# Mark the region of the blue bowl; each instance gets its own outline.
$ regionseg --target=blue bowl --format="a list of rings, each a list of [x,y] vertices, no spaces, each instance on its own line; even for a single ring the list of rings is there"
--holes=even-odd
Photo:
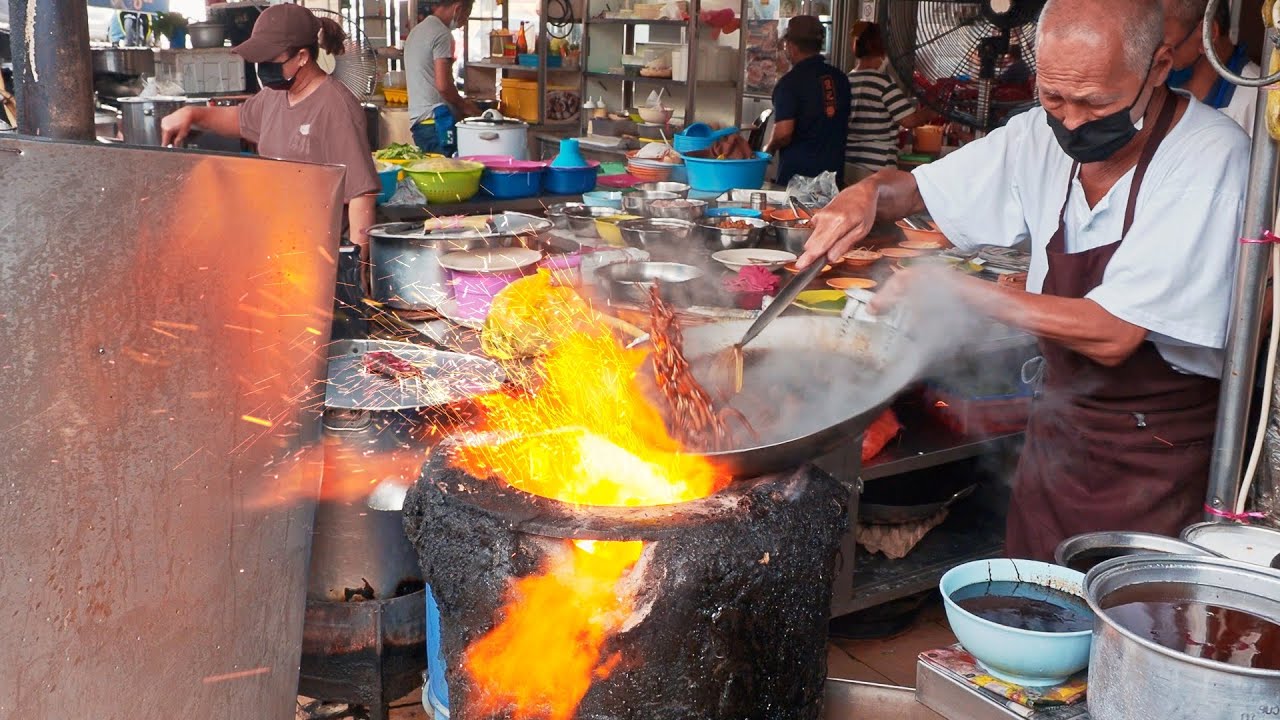
[[[688,183],[692,189],[697,191],[722,193],[734,189],[758,189],[763,186],[766,171],[771,159],[769,154],[756,152],[756,158],[747,160],[727,160],[700,158],[683,154]]]
[[[582,198],[582,202],[589,207],[601,207],[621,210],[623,194],[621,191],[614,191],[600,190],[583,193]]]
[[[705,216],[710,217],[743,217],[759,219],[763,216],[762,211],[749,208],[725,207],[718,207],[716,208],[708,208],[705,212]]]
[[[942,577],[939,586],[950,626],[962,646],[993,676],[1001,680],[1028,687],[1052,686],[1063,682],[1088,665],[1092,636],[1092,630],[1059,633],[1023,630],[998,624],[978,617],[959,607],[950,597],[955,591],[972,584],[990,581],[1019,581],[1039,584],[1076,595],[1083,599],[1084,574],[1064,567],[1030,560],[993,559],[970,562],[953,568]]]
[[[377,200],[377,204],[384,204],[389,201],[394,194],[397,187],[398,179],[402,169],[397,165],[387,169],[378,171],[378,176],[381,182],[381,191]]]
[[[547,168],[544,183],[544,188],[547,193],[558,195],[578,195],[592,191],[596,186],[598,170],[598,164],[582,167],[558,167],[552,166]]]
[[[491,196],[497,199],[511,199],[533,197],[542,193],[544,172],[540,170],[532,171],[495,171],[487,169],[483,173],[481,179],[481,188]]]

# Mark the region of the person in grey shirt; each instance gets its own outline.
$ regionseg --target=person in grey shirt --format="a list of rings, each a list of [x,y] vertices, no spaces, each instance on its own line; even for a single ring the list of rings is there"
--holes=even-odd
[[[456,145],[454,127],[457,119],[478,115],[478,107],[459,93],[453,81],[454,45],[452,30],[466,23],[475,0],[452,0],[428,5],[426,17],[412,29],[404,44],[404,60],[409,98],[409,111],[412,135],[419,148],[426,152],[451,154]]]

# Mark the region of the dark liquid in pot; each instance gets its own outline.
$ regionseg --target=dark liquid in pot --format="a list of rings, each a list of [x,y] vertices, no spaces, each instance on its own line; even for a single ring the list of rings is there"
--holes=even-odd
[[[1160,583],[1151,583],[1122,588],[1104,598],[1101,604],[1106,614],[1120,626],[1159,645],[1194,657],[1208,659],[1236,666],[1280,671],[1280,625],[1248,612],[1180,598],[1176,591],[1178,587]]]
[[[981,618],[1002,625],[1019,629],[1043,632],[1071,632],[1092,630],[1094,617],[1085,600],[1075,595],[1035,583],[1011,581],[985,581],[960,588],[950,595],[950,599],[963,609]]]

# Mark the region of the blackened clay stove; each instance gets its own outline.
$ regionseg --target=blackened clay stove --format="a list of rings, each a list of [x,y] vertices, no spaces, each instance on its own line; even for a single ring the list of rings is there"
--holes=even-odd
[[[820,717],[826,668],[826,634],[836,554],[846,523],[848,488],[813,467],[737,482],[708,498],[672,505],[628,508],[572,505],[519,491],[497,480],[476,478],[451,464],[447,450],[435,452],[404,503],[405,528],[419,554],[424,576],[439,602],[452,719],[479,720],[470,698],[478,691],[461,663],[466,649],[496,626],[508,586],[516,579],[541,572],[548,556],[567,539],[645,540],[645,551],[625,580],[640,585],[632,616],[602,649],[602,655],[620,655],[621,663],[607,677],[595,680],[577,709],[576,718],[595,720],[698,720],[702,719],[815,720]]]

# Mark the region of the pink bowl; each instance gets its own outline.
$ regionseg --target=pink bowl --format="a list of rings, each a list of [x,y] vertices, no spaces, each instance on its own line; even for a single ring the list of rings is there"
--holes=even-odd
[[[549,164],[545,161],[537,161],[517,160],[510,156],[490,155],[466,156],[460,159],[483,163],[487,169],[495,171],[503,171],[524,172],[544,169]]]
[[[581,267],[582,257],[578,254],[560,254],[547,256],[538,266],[549,270],[554,280],[563,285],[577,286],[581,284]]]
[[[520,270],[502,271],[470,272],[450,271],[450,276],[456,302],[458,315],[461,319],[478,321],[486,318],[494,297],[508,285],[526,275],[535,272],[532,265],[525,271]]]

